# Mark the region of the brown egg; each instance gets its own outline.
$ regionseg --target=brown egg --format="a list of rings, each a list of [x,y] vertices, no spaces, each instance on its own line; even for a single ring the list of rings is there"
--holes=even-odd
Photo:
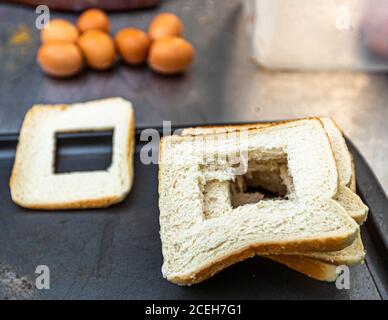
[[[155,41],[151,46],[148,59],[148,62],[151,68],[155,71],[164,74],[174,74],[182,72],[186,70],[191,64],[194,58],[194,49],[192,45],[187,41],[181,38],[177,37],[166,37]]]
[[[55,40],[56,41],[64,41],[74,43],[77,41],[79,35],[77,28],[73,24],[68,21],[61,19],[54,19],[49,21],[49,23],[41,32],[41,42],[44,43]]]
[[[162,38],[166,36],[175,36],[179,37],[182,36],[184,28],[183,23],[180,18],[175,15],[171,13],[164,13],[155,17],[151,22],[149,29],[149,35],[152,40],[156,40]]]
[[[110,22],[109,18],[105,12],[99,9],[90,9],[83,12],[78,19],[77,24],[78,30],[82,33],[89,30],[99,30],[107,32],[111,31],[110,30]]]
[[[37,56],[37,60],[40,66],[44,72],[52,76],[59,77],[66,77],[74,75],[80,71],[83,64],[83,60],[81,52],[78,47],[78,46],[72,43],[60,41],[52,41],[44,43],[39,49]]]
[[[149,48],[151,41],[146,33],[141,30],[134,28],[126,28],[121,30],[116,34],[115,41],[117,47],[124,61],[130,64],[136,65],[144,63],[146,61]]]
[[[101,70],[108,69],[115,63],[116,59],[116,54],[114,42],[112,38],[106,33],[102,31],[98,30],[91,30],[85,32],[79,37],[78,44],[82,52],[86,59],[88,66],[94,69]]]

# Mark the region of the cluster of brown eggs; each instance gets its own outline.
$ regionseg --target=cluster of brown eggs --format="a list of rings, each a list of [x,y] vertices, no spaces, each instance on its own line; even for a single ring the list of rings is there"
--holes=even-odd
[[[37,60],[43,71],[51,76],[60,77],[67,77],[72,76],[80,72],[85,63],[92,69],[104,70],[113,66],[117,59],[117,53],[119,53],[123,61],[130,65],[139,65],[148,61],[149,66],[155,71],[164,74],[174,74],[183,72],[190,66],[194,58],[194,50],[192,45],[182,37],[184,27],[182,22],[176,15],[169,13],[160,14],[153,19],[149,27],[148,33],[136,28],[125,28],[119,31],[113,39],[110,35],[110,20],[106,13],[98,9],[89,9],[79,16],[76,26],[68,21],[61,19],[54,19],[50,21],[47,27],[42,30],[41,35],[42,44],[38,51]]]

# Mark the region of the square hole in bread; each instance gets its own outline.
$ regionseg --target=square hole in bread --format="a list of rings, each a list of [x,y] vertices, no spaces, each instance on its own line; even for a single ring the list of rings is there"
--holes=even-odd
[[[64,132],[55,132],[56,141],[55,156],[54,173],[57,174],[74,172],[95,171],[103,171],[108,169],[112,163],[113,128],[109,130],[99,131]]]
[[[10,183],[11,195],[14,202],[26,208],[47,210],[78,209],[107,207],[123,200],[130,190],[133,182],[133,155],[135,143],[134,113],[131,103],[121,98],[111,98],[69,105],[36,105],[31,108],[26,115],[20,133],[15,160]]]
[[[234,181],[229,182],[231,205],[234,208],[247,204],[256,203],[262,200],[273,199],[279,199],[288,200],[287,196],[290,191],[292,180],[288,173],[287,159],[279,159],[275,160],[266,160],[262,161],[254,160],[249,161],[247,174],[236,176]]]
[[[234,181],[230,181],[210,180],[205,184],[203,192],[204,214],[206,219],[220,216],[238,207],[267,200],[288,200],[288,197],[293,188],[293,184],[292,179],[288,172],[288,166],[286,157],[281,159],[265,160],[250,160],[248,163],[248,171],[243,175],[239,175],[235,177]]]

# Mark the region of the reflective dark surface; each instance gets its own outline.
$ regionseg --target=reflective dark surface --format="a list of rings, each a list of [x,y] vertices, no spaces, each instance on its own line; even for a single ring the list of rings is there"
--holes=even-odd
[[[14,132],[19,129],[25,112],[33,103],[68,103],[114,96],[121,96],[132,101],[135,107],[137,126],[161,125],[162,120],[172,120],[172,124],[267,120],[319,115],[332,116],[362,152],[376,173],[384,188],[388,189],[388,170],[386,165],[388,128],[386,121],[388,117],[388,77],[384,74],[353,73],[349,72],[319,73],[273,72],[257,68],[250,58],[250,44],[246,35],[241,0],[228,1],[218,0],[195,1],[187,0],[164,0],[163,5],[155,9],[111,14],[113,33],[125,26],[133,26],[146,29],[153,15],[161,11],[174,11],[184,20],[186,27],[185,35],[195,46],[197,53],[194,65],[188,74],[175,77],[165,77],[155,74],[145,67],[133,68],[121,65],[107,72],[99,72],[87,70],[75,78],[66,80],[53,79],[43,75],[34,60],[39,41],[39,33],[34,26],[36,15],[33,8],[0,3],[0,132]],[[52,12],[52,17],[64,17],[75,21],[76,14]],[[17,41],[21,31],[29,33],[30,41]]]
[[[351,148],[355,158],[356,169],[360,171],[358,182],[359,194],[370,208],[370,214],[367,222],[362,228],[362,235],[367,255],[365,264],[350,268],[350,290],[338,290],[334,284],[314,280],[267,259],[257,257],[238,263],[199,285],[180,287],[164,280],[161,273],[162,255],[159,233],[159,218],[157,186],[157,165],[143,165],[139,160],[139,151],[142,146],[138,133],[135,160],[135,182],[129,196],[121,203],[108,209],[80,211],[63,211],[47,212],[26,210],[17,206],[11,201],[8,185],[16,143],[16,135],[7,141],[0,139],[0,237],[0,298],[59,299],[222,299],[373,299],[388,298],[388,263],[386,253],[388,249],[388,220],[386,214],[387,198],[368,167],[355,149]],[[105,160],[101,149],[94,149],[85,154],[85,148],[74,143],[66,156],[78,160],[85,158],[95,164],[103,164]],[[50,290],[35,290],[35,267],[43,264],[50,268]]]

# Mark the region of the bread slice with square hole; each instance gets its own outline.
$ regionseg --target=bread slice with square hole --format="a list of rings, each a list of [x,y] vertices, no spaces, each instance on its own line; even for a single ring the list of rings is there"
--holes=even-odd
[[[61,209],[81,209],[107,207],[123,200],[129,192],[133,183],[134,115],[131,103],[121,98],[110,98],[101,100],[69,105],[35,105],[27,113],[22,126],[14,164],[10,181],[10,185],[12,200],[20,206],[32,209],[54,210]],[[102,171],[55,173],[55,159],[56,133],[73,133],[85,131],[104,131],[113,129],[112,162],[107,170]]]
[[[346,211],[334,198],[338,189],[338,172],[328,137],[319,118],[302,120],[269,125],[263,128],[254,128],[246,130],[247,156],[242,155],[240,143],[244,132],[239,130],[236,135],[213,134],[211,140],[205,142],[195,135],[163,137],[160,148],[159,177],[159,197],[161,237],[164,260],[162,272],[167,279],[178,284],[190,284],[197,283],[211,276],[229,265],[257,254],[297,254],[314,251],[321,252],[343,249],[351,244],[357,236],[359,227],[349,216]],[[204,211],[204,192],[207,184],[213,181],[232,182],[236,177],[235,166],[227,160],[209,161],[215,154],[217,159],[232,159],[231,153],[240,151],[240,162],[245,163],[245,173],[247,173],[249,160],[286,159],[288,170],[292,179],[291,192],[286,199],[269,199],[233,208],[229,196],[218,211],[223,213],[214,217],[207,217]]]
[[[320,118],[327,133],[332,147],[338,170],[339,176],[339,187],[335,199],[347,210],[348,214],[360,224],[366,220],[368,209],[359,197],[346,186],[348,186],[355,190],[355,178],[354,163],[351,155],[347,148],[346,144],[341,131],[334,121],[328,118]],[[333,271],[340,264],[354,265],[363,262],[365,255],[364,248],[359,234],[356,239],[351,245],[344,249],[339,251],[323,253],[306,253],[304,259],[298,259],[299,256],[282,255],[272,256],[266,256],[273,260],[277,261],[318,280],[333,281]],[[200,135],[227,132],[232,132],[236,130],[246,130],[254,128],[268,127],[272,123],[259,123],[252,124],[229,126],[220,126],[189,128],[183,130],[181,135]],[[325,271],[327,276],[325,277]]]

